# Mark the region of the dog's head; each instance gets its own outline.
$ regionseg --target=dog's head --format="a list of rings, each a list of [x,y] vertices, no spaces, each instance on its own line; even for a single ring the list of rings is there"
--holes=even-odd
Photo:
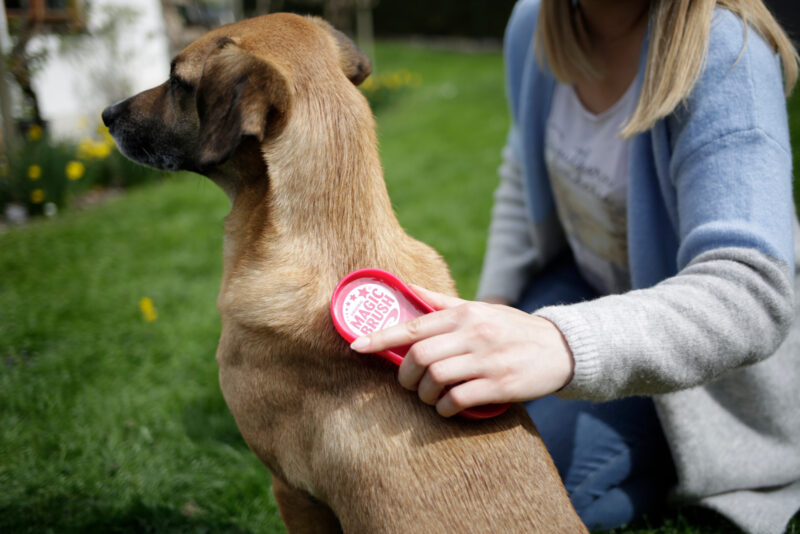
[[[163,170],[189,170],[207,174],[228,160],[248,138],[257,141],[259,146],[280,135],[290,118],[296,97],[313,84],[330,86],[333,91],[343,91],[342,83],[352,89],[370,74],[368,58],[344,35],[320,19],[281,13],[256,18],[218,28],[191,44],[173,59],[168,81],[105,109],[102,118],[123,154],[137,162]]]

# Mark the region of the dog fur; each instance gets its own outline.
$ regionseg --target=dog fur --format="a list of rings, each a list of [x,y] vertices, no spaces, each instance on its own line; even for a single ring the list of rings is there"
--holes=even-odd
[[[122,152],[135,161],[166,170],[186,169],[207,175],[230,196],[232,207],[225,221],[224,270],[218,302],[223,327],[217,353],[221,389],[246,443],[272,473],[274,493],[284,522],[291,533],[346,532],[587,532],[573,509],[550,458],[524,409],[517,404],[500,417],[484,421],[445,419],[397,384],[394,368],[378,359],[354,354],[334,330],[328,311],[332,290],[342,276],[361,267],[385,268],[405,281],[453,295],[455,291],[447,267],[435,251],[405,234],[395,218],[383,179],[371,109],[356,87],[370,72],[368,59],[343,35],[321,20],[288,14],[273,14],[218,28],[187,47],[174,59],[169,81],[104,110],[103,117]]]

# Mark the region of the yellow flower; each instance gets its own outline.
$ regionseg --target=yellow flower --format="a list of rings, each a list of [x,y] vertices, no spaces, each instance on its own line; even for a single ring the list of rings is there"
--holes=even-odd
[[[111,151],[111,145],[103,142],[98,142],[94,148],[94,156],[99,159],[103,159],[109,155]]]
[[[395,89],[400,88],[404,85],[404,81],[402,76],[400,72],[395,72],[388,77],[387,84],[391,89]]]
[[[91,159],[91,156],[93,141],[91,138],[85,137],[80,140],[78,147],[77,153],[77,157],[84,160],[88,160]]]
[[[82,178],[85,172],[85,166],[81,162],[72,160],[68,163],[65,170],[67,178],[74,181]]]
[[[31,200],[34,204],[38,204],[42,203],[45,197],[45,192],[41,189],[35,189],[31,192],[30,196]]]
[[[110,133],[108,128],[101,124],[98,130],[98,134],[99,133],[104,143],[112,147],[115,145],[114,140]]]
[[[27,136],[29,140],[33,141],[37,141],[41,139],[43,135],[43,130],[41,126],[37,124],[33,124],[28,128],[27,132]]]
[[[143,319],[147,322],[154,322],[157,318],[158,315],[156,311],[152,300],[148,297],[142,297],[139,302],[139,307],[142,313]]]
[[[34,164],[34,165],[29,166],[27,174],[29,179],[34,181],[40,179],[42,175],[42,168],[38,165]]]
[[[420,86],[422,82],[422,78],[420,74],[406,71],[405,76],[405,81],[404,79],[406,85],[412,88],[416,88]]]
[[[113,146],[113,140],[110,144],[108,141],[95,141],[85,136],[80,142],[78,147],[77,156],[78,158],[83,160],[102,159],[109,155]]]

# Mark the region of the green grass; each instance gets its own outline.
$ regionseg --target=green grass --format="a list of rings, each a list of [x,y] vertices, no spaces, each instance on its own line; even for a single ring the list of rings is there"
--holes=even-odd
[[[185,175],[157,186],[142,188],[95,211],[69,214],[55,223],[42,223],[0,236],[0,365],[0,531],[173,531],[279,529],[279,524],[265,471],[243,444],[218,390],[214,354],[219,327],[214,304],[220,273],[220,220],[226,212],[225,200],[211,184]],[[154,300],[159,318],[153,323],[144,322],[137,303],[146,295]]]
[[[71,212],[0,236],[0,532],[282,532],[266,471],[242,442],[218,390],[214,353],[220,326],[215,304],[221,269],[221,221],[227,210],[227,200],[210,182],[193,175],[177,175],[155,185],[147,185],[91,211]],[[398,94],[378,111],[381,150],[388,184],[399,218],[410,233],[439,249],[450,264],[462,294],[471,297],[477,285],[499,155],[508,125],[499,53],[466,54],[439,52],[386,44],[379,47],[378,65],[384,70],[405,68],[420,74],[422,85]],[[706,533],[727,531],[725,523],[706,514],[668,515],[622,533]],[[159,314],[156,322],[144,322],[138,306],[141,297],[151,297]],[[800,531],[797,519],[791,532]]]
[[[401,224],[414,236],[430,244],[446,257],[462,296],[473,297],[476,290],[486,237],[492,193],[497,184],[497,169],[509,122],[503,86],[503,69],[499,53],[470,54],[439,52],[399,46],[383,46],[377,64],[385,70],[403,66],[422,75],[422,85],[393,100],[392,105],[381,108],[378,117],[378,130],[387,184]]]

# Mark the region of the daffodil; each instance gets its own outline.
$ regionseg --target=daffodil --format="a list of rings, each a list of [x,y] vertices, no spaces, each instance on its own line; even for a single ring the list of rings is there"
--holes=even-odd
[[[32,191],[30,195],[31,203],[38,204],[42,203],[45,197],[45,192],[41,189],[36,188]]]
[[[67,178],[73,181],[78,180],[83,177],[85,172],[85,168],[84,164],[78,161],[72,161],[68,162],[65,170]]]
[[[83,160],[87,160],[91,159],[92,139],[88,137],[83,137],[80,141],[78,145],[77,152],[77,157]]]
[[[408,87],[415,88],[420,86],[422,82],[422,78],[420,74],[408,71],[405,71],[404,76],[404,82]]]
[[[100,159],[104,159],[110,154],[112,146],[114,146],[103,142],[98,142],[95,146],[95,150],[94,154],[96,158]]]
[[[42,175],[42,168],[38,165],[34,164],[29,166],[27,174],[29,179],[33,181],[40,179]]]
[[[142,297],[139,302],[139,307],[142,314],[143,318],[146,322],[153,322],[157,319],[158,315],[153,302],[149,297]]]
[[[43,130],[41,126],[37,124],[32,124],[27,131],[27,136],[29,140],[33,141],[37,141],[41,139],[43,135]]]
[[[110,133],[108,128],[103,125],[101,125],[98,132],[103,140],[103,142],[111,147],[115,146],[114,140]]]
[[[113,146],[113,140],[109,143],[107,140],[101,141],[95,141],[89,137],[85,137],[79,142],[77,154],[78,158],[84,160],[99,159],[103,159],[109,155]]]

